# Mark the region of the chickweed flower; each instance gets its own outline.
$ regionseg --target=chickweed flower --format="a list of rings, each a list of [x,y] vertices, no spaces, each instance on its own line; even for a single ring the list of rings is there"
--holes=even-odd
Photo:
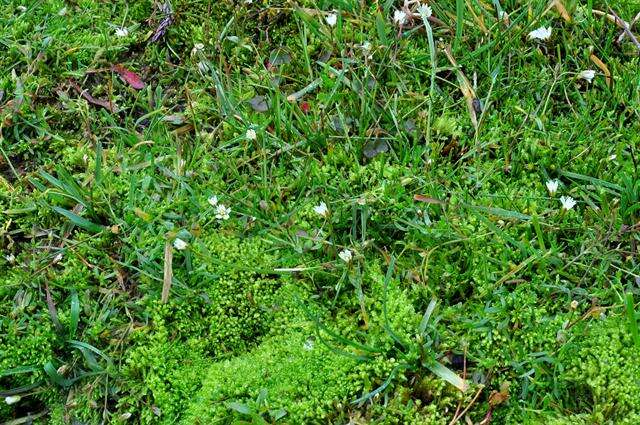
[[[214,207],[218,204],[218,200],[217,196],[214,195],[210,197],[209,196],[208,200],[207,200],[210,205]]]
[[[328,25],[332,27],[336,25],[337,21],[337,14],[335,13],[331,13],[325,17],[325,20]]]
[[[548,190],[550,195],[553,196],[557,192],[559,185],[559,180],[555,179],[554,179],[546,182],[546,186]]]
[[[225,220],[229,219],[230,215],[231,209],[222,204],[218,204],[220,205],[217,205],[216,210],[215,217],[220,220]]]
[[[117,27],[115,30],[115,35],[118,37],[127,37],[129,34],[129,32],[127,28],[125,27]]]
[[[432,16],[432,8],[427,5],[420,5],[417,10],[420,15],[422,16],[426,16],[427,18]]]
[[[534,39],[544,41],[548,40],[551,36],[552,32],[552,28],[550,27],[544,27],[544,26],[530,32],[528,35],[529,40],[530,39]]]
[[[339,258],[348,264],[349,263],[352,261],[352,257],[353,257],[352,253],[349,249],[345,249],[338,253]]]
[[[183,240],[179,238],[176,238],[173,243],[173,246],[178,250],[183,250],[187,248],[188,244]]]
[[[407,13],[401,10],[395,10],[394,13],[393,19],[394,23],[400,26],[405,24],[407,20]]]
[[[572,197],[568,196],[561,196],[560,201],[564,210],[570,210],[578,203]]]
[[[578,78],[582,79],[588,82],[589,83],[591,83],[594,78],[596,74],[595,70],[585,70],[583,71],[582,71],[578,74]]]
[[[248,129],[246,132],[246,136],[245,134],[246,139],[251,140],[255,140],[257,139],[257,135],[255,130],[253,129]]]
[[[199,53],[203,51],[205,46],[204,45],[203,43],[195,43],[194,46],[191,51],[191,55],[194,56]]]
[[[21,396],[17,395],[13,395],[15,396],[9,396],[5,397],[5,402],[7,405],[11,405],[16,403],[21,400]]]
[[[314,212],[321,216],[326,218],[328,216],[329,212],[328,208],[325,202],[321,202],[319,205],[313,207]]]

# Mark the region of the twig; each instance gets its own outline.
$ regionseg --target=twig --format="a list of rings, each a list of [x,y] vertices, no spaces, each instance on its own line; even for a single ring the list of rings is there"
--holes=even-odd
[[[631,30],[636,23],[640,20],[640,11],[633,19],[629,24],[629,30]],[[619,44],[623,41],[625,36],[626,36],[626,33],[623,29],[623,31],[619,36],[617,40],[618,45]]]
[[[449,425],[453,425],[458,422],[458,420],[464,416],[469,410],[476,401],[478,398],[481,392],[483,391],[484,387],[480,387],[479,389],[473,398],[467,406],[459,415],[455,416],[454,417],[449,424]]]
[[[640,43],[635,36],[630,30],[629,28],[629,24],[621,19],[613,10],[614,9],[609,8],[609,10],[616,20],[618,25],[621,25],[624,31],[629,37],[638,49],[639,51],[640,49]]]

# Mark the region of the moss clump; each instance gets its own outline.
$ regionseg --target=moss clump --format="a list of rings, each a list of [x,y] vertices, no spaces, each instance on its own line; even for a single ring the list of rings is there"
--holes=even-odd
[[[361,385],[357,372],[358,366],[357,362],[351,358],[333,353],[321,344],[316,343],[303,333],[291,333],[286,335],[274,337],[263,343],[253,352],[213,365],[206,376],[201,390],[193,401],[182,423],[189,424],[230,423],[234,415],[233,410],[228,407],[228,402],[248,403],[255,399],[262,388],[266,389],[268,406],[273,409],[286,409],[285,423],[325,423],[336,420],[341,415],[351,398],[357,394]]]
[[[583,335],[578,336],[578,343],[569,345],[560,358],[567,366],[563,378],[569,385],[568,402],[576,413],[589,413],[591,423],[603,423],[610,421],[621,424],[634,424],[640,421],[640,349],[634,345],[627,323],[622,317],[610,317],[604,320],[593,322],[586,326]]]

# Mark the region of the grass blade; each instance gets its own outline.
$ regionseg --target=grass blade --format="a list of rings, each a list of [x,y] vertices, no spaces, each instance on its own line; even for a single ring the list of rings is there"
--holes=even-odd
[[[636,347],[640,349],[640,336],[638,328],[634,306],[633,294],[628,291],[625,296],[626,311],[629,323],[629,329],[632,335],[633,340],[636,346]]]
[[[52,206],[53,210],[69,219],[73,224],[84,229],[94,233],[98,233],[103,231],[103,226],[94,223],[76,214],[71,211],[58,207],[53,207]]]
[[[450,369],[445,366],[441,363],[437,361],[433,362],[433,363],[425,365],[429,370],[437,376],[459,389],[460,391],[465,392],[468,388],[467,382]]]
[[[80,307],[78,295],[76,291],[73,291],[71,297],[70,323],[69,330],[69,338],[74,338],[76,333],[79,321]]]

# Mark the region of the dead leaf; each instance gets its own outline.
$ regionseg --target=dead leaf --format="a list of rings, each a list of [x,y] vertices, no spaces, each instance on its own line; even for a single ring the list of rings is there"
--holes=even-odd
[[[567,22],[571,22],[571,17],[568,12],[562,1],[563,0],[552,0],[549,5],[550,8],[555,7],[557,11],[563,19]]]
[[[85,89],[84,91],[74,80],[70,80],[69,84],[77,91],[79,95],[89,102],[91,104],[102,107],[113,113],[117,112],[118,110],[117,106],[113,102],[105,100],[95,98]]]
[[[121,78],[133,88],[137,90],[143,89],[145,86],[145,84],[139,76],[134,72],[119,64],[111,66],[111,69],[115,72],[119,74]]]
[[[250,99],[248,103],[249,103],[254,111],[259,112],[265,112],[269,110],[269,105],[266,98],[265,97],[260,95],[257,95]]]
[[[172,269],[173,249],[170,241],[166,241],[164,249],[164,268],[163,285],[161,297],[161,301],[163,304],[167,302],[169,297],[170,291],[172,284],[172,278],[173,274]]]
[[[446,202],[434,198],[419,194],[417,194],[413,196],[414,201],[427,203],[430,204],[446,205]]]
[[[590,56],[591,61],[605,74],[605,78],[608,86],[611,87],[612,81],[611,77],[611,73],[605,63],[592,53]]]
[[[385,140],[377,138],[374,138],[367,143],[364,147],[363,151],[365,158],[371,159],[380,154],[388,152],[389,146]]]
[[[509,393],[510,381],[505,381],[501,384],[500,391],[494,391],[490,394],[489,399],[489,404],[492,408],[505,402],[509,399]]]

